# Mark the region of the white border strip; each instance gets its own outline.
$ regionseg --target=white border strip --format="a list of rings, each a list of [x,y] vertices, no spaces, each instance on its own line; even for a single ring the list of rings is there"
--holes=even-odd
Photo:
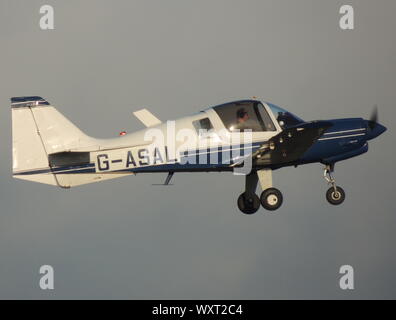
[[[324,138],[318,139],[319,141],[328,140],[337,139],[344,138],[353,137],[365,135],[365,133],[361,133],[359,134],[351,135],[347,135],[334,137]]]
[[[360,129],[356,129],[348,130],[341,131],[329,132],[323,134],[325,135],[329,135],[343,133],[358,131],[363,131],[367,129],[365,128],[358,128]]]

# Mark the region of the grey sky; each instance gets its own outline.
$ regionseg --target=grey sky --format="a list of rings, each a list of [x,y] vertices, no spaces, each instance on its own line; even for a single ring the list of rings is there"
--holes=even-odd
[[[396,298],[394,245],[396,241],[394,187],[394,138],[396,89],[395,1],[348,0],[355,8],[355,31],[343,31],[338,27],[339,9],[345,1],[235,1],[225,0],[175,1],[41,1],[1,0],[0,5],[0,137],[0,299],[93,298],[225,299],[304,298]],[[143,128],[131,112],[145,106],[163,120],[190,114],[211,105],[242,97],[257,96],[282,106],[306,120],[351,117],[368,117],[374,104],[379,105],[380,121],[389,131],[371,143],[367,154],[336,165],[336,178],[347,194],[346,202],[340,207],[329,206],[324,197],[327,186],[322,178],[322,166],[316,165],[282,169],[274,173],[274,184],[284,193],[284,205],[274,214],[261,210],[253,216],[244,216],[237,209],[236,200],[243,188],[243,179],[229,174],[175,174],[174,186],[168,188],[151,186],[164,180],[164,174],[149,174],[64,190],[11,178],[11,121],[9,97],[40,94],[88,134],[99,137],[114,137],[122,130],[132,131]],[[38,285],[40,265],[51,264],[55,270],[55,291],[41,291]],[[39,7],[49,3],[55,8],[55,31],[42,31],[39,27]],[[339,290],[339,266],[351,264],[355,270],[355,291]]]

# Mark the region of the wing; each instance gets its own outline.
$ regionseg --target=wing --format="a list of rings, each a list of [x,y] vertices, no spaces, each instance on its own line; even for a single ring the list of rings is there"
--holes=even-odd
[[[252,154],[253,161],[258,165],[265,165],[289,163],[296,161],[315,143],[332,124],[326,121],[315,121],[313,122],[309,122],[285,129],[277,135],[273,137],[266,143],[259,147],[259,149]]]

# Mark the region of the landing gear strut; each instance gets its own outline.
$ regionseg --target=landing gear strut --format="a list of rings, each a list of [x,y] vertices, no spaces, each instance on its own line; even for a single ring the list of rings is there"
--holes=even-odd
[[[334,170],[334,164],[330,164],[332,165],[326,165],[324,169],[324,177],[328,184],[332,186],[327,190],[326,194],[326,198],[329,203],[333,205],[339,205],[344,202],[345,198],[345,193],[343,189],[341,187],[337,186],[334,177],[333,178],[332,173]]]

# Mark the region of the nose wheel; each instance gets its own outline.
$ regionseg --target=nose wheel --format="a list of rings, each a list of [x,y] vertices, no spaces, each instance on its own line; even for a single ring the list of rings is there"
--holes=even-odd
[[[333,205],[338,205],[345,201],[345,193],[343,189],[342,188],[338,186],[336,189],[334,187],[330,187],[327,191],[326,194],[326,198],[329,203]]]
[[[324,177],[328,184],[332,186],[327,190],[326,194],[326,198],[329,203],[333,205],[339,205],[344,202],[345,198],[345,193],[343,189],[341,187],[337,186],[334,177],[333,178],[332,173],[334,170],[334,165],[327,165],[324,170]]]

